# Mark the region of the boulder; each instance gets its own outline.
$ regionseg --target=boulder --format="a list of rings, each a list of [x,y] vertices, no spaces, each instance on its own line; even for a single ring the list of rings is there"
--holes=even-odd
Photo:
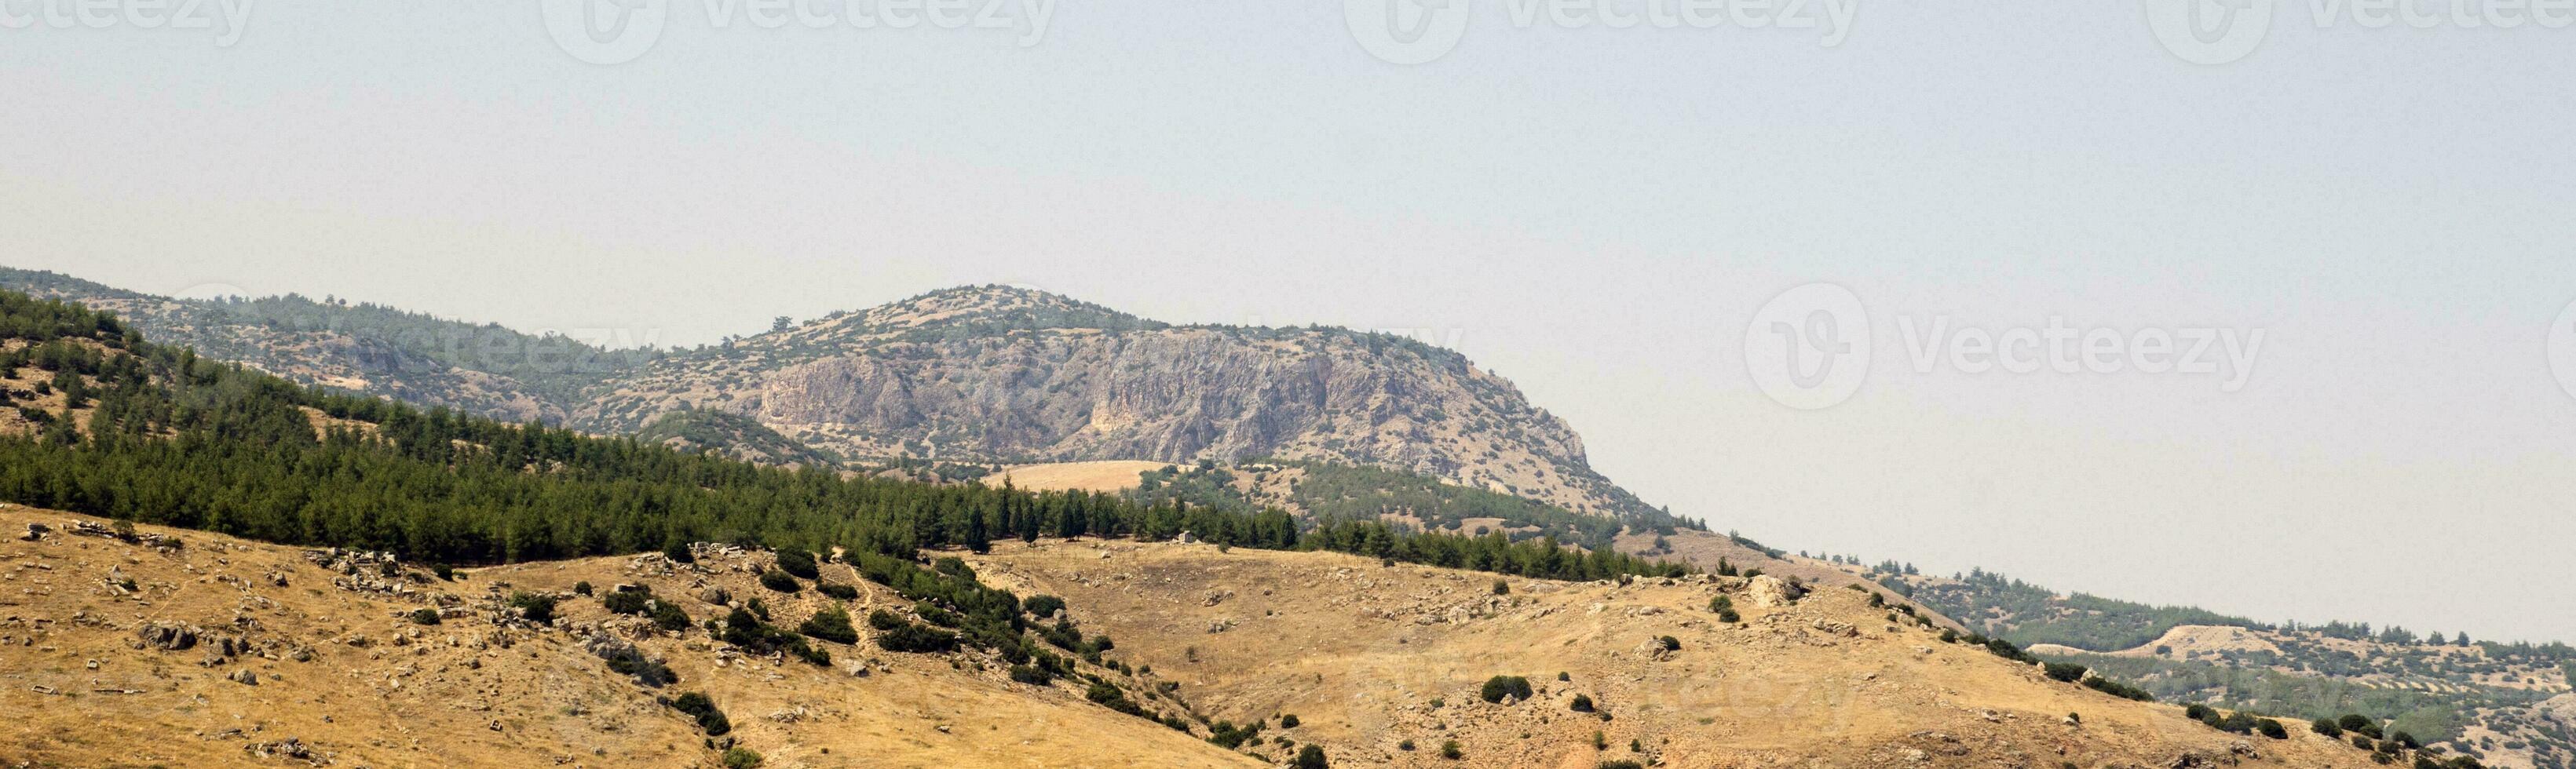
[[[1752,577],[1748,584],[1747,591],[1748,600],[1757,606],[1774,608],[1790,606],[1803,595],[1803,590],[1779,578],[1768,575]]]
[[[199,632],[196,628],[175,623],[150,623],[138,629],[137,635],[147,647],[167,651],[178,651],[193,647],[199,639]]]

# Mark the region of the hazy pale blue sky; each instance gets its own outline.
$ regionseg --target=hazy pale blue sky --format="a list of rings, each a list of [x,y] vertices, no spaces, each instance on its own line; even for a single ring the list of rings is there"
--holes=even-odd
[[[1838,46],[1815,30],[1516,28],[1507,0],[1479,0],[1454,50],[1430,63],[1398,67],[1362,50],[1339,3],[1058,3],[1032,46],[1026,30],[713,28],[698,0],[677,3],[657,44],[623,65],[590,65],[555,44],[533,3],[333,4],[262,0],[229,47],[216,29],[0,27],[0,260],[145,291],[337,294],[528,329],[619,329],[628,340],[688,345],[960,283],[1019,282],[1171,321],[1412,328],[1497,370],[1586,435],[1596,467],[1650,500],[1785,547],[1908,560],[1942,573],[1980,565],[2064,589],[2280,618],[2365,620],[2481,636],[2576,638],[2576,581],[2568,577],[2576,403],[2554,379],[2544,348],[2551,320],[2576,296],[2576,28],[2316,27],[2307,4],[2281,5],[2268,38],[2241,61],[2198,66],[2161,47],[2138,3],[1862,3]],[[1915,371],[1896,321],[1948,316],[1951,327],[2219,328],[2266,333],[2250,378],[2233,393],[2208,376]],[[1757,308],[1788,288],[1822,280],[1860,297],[1877,347],[1870,376],[1850,400],[1818,412],[1787,409],[1754,389],[1740,349]]]

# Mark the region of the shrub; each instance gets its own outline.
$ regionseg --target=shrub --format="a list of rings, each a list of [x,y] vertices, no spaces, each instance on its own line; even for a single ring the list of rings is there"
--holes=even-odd
[[[1643,769],[1643,765],[1633,760],[1614,760],[1612,761],[1604,761],[1597,764],[1598,769]]]
[[[957,647],[959,638],[956,634],[937,630],[907,622],[882,632],[875,638],[879,646],[889,651],[912,653],[942,653],[952,651]]]
[[[1602,731],[1597,730],[1592,733],[1592,745],[1596,751],[1605,751],[1608,747],[1606,737]]]
[[[773,569],[762,574],[759,581],[765,587],[774,591],[792,594],[801,591],[801,584],[791,575],[787,572]]]
[[[2212,718],[2212,710],[2206,706],[2198,703],[2193,703],[2186,706],[2185,713],[2186,717],[2193,720],[2207,722]]]
[[[2331,738],[2340,738],[2343,734],[2343,729],[2334,720],[2325,718],[2317,718],[2311,724],[2311,732]]]
[[[2237,710],[2212,725],[2224,731],[2237,734],[2250,734],[2254,732],[2257,722],[2253,715]]]
[[[1310,744],[1302,747],[1291,765],[1297,769],[1326,769],[1329,765],[1323,751],[1317,746]]]
[[[2256,721],[2255,726],[2256,732],[2266,737],[2274,739],[2287,739],[2289,735],[2284,725],[2277,720],[2269,718],[2263,718]]]
[[[892,630],[909,623],[899,615],[885,609],[876,609],[869,615],[868,620],[871,627],[880,631]]]
[[[690,617],[677,605],[670,602],[656,601],[652,610],[651,615],[657,627],[663,631],[676,632],[685,630],[690,624]]]
[[[515,593],[508,601],[508,605],[521,609],[522,614],[528,621],[538,624],[549,624],[554,619],[557,600],[553,597],[524,592]]]
[[[2046,676],[2056,681],[2072,683],[2080,681],[2088,671],[2087,667],[2079,664],[2056,662],[2049,662],[2044,665],[2044,669]]]
[[[1440,756],[1445,759],[1456,760],[1463,758],[1463,752],[1457,740],[1449,740],[1444,742],[1440,750]]]
[[[1531,696],[1532,690],[1526,678],[1518,676],[1505,676],[1497,675],[1485,682],[1480,691],[1480,697],[1490,703],[1499,703],[1507,696],[1513,697],[1517,701],[1523,701]]]
[[[820,579],[820,573],[817,563],[812,553],[799,549],[783,549],[776,552],[775,562],[777,568],[792,575],[806,579]]]
[[[1399,750],[1409,752],[1413,751],[1417,748],[1415,744],[1411,739],[1405,739],[1400,742],[1398,746]]]
[[[818,582],[816,586],[818,591],[831,598],[842,600],[855,600],[858,596],[858,592],[854,586],[836,583],[826,583]]]
[[[663,704],[692,717],[709,737],[723,736],[730,731],[730,721],[705,694],[698,692],[689,692],[672,699],[662,700]]]
[[[1284,729],[1298,727],[1301,723],[1300,719],[1294,714],[1288,714],[1281,716],[1280,727]]]
[[[1573,698],[1570,709],[1575,712],[1589,713],[1595,710],[1594,702],[1586,695],[1578,694]]]
[[[685,564],[694,563],[694,557],[690,550],[685,543],[674,542],[666,546],[662,551],[666,558],[676,563]]]
[[[2372,738],[2363,735],[2356,734],[2351,737],[2351,743],[2357,748],[2365,750],[2375,750],[2376,744]]]
[[[2346,714],[2339,719],[2338,724],[2344,730],[2358,731],[2375,723],[2371,718],[2358,714]]]
[[[1681,648],[1681,644],[1676,637],[1668,635],[1658,637],[1657,641],[1661,648],[1666,651],[1677,651]]]
[[[1053,675],[1043,668],[1029,665],[1015,665],[1009,668],[1009,675],[1012,680],[1019,683],[1041,686],[1052,685]]]
[[[1711,598],[1709,605],[1709,610],[1717,615],[1721,622],[1732,623],[1739,622],[1741,618],[1728,596],[1719,595]]]
[[[594,594],[593,586],[588,581],[579,581],[574,587],[574,592],[579,595],[587,597]]]
[[[832,606],[819,611],[798,627],[798,632],[806,636],[844,644],[856,643],[859,634],[852,625],[848,613],[838,606]]]
[[[413,611],[410,615],[410,620],[414,623],[420,625],[437,625],[441,623],[441,619],[439,611],[433,608],[423,608]]]
[[[603,607],[610,613],[641,616],[650,612],[651,596],[650,591],[620,591],[611,593],[602,599]]]
[[[1040,594],[1030,597],[1022,602],[1022,609],[1031,615],[1040,619],[1050,619],[1055,612],[1064,608],[1066,604],[1061,598],[1052,595]]]
[[[1561,670],[1556,679],[1561,682],[1565,682],[1570,681],[1570,674]]]
[[[736,746],[727,749],[722,758],[723,765],[728,769],[754,769],[762,765],[763,757],[758,753],[747,748]]]
[[[1491,590],[1492,594],[1497,595],[1506,595],[1511,592],[1506,579],[1498,578],[1492,581]]]

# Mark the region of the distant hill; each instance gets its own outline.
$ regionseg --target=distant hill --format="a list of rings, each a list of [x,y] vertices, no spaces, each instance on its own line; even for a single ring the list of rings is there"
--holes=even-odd
[[[2303,719],[2357,713],[2392,722],[2390,728],[2497,766],[2566,769],[2576,762],[2576,651],[2565,644],[2473,642],[2464,635],[2427,637],[2402,628],[2340,622],[2317,625],[2273,625],[2190,607],[2152,606],[2077,593],[2068,595],[1983,570],[1949,578],[1847,566],[1973,628],[2028,646],[2042,657],[2079,663],[2139,685],[2165,699],[2245,708]]]
[[[659,354],[648,350],[609,351],[566,337],[530,335],[490,323],[474,324],[368,303],[312,299],[292,294],[262,298],[180,299],[138,293],[54,273],[0,267],[0,288],[42,297],[80,302],[92,308],[112,312],[156,341],[190,347],[209,358],[240,363],[305,384],[393,398],[426,406],[446,406],[469,414],[511,421],[561,422],[588,389],[610,374],[633,367]]]
[[[688,409],[664,414],[642,428],[634,436],[641,441],[665,445],[684,451],[709,451],[739,460],[766,465],[797,465],[836,470],[842,465],[838,458],[788,438],[746,416],[718,411]]]

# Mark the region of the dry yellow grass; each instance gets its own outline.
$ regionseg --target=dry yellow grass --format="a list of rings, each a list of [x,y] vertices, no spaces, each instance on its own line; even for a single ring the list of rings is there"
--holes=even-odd
[[[2225,734],[2184,718],[2177,706],[2136,703],[2044,678],[2039,671],[1913,628],[1897,629],[1857,591],[1825,588],[1789,606],[1762,606],[1741,579],[1642,580],[1631,586],[1510,579],[1510,595],[1492,594],[1493,576],[1326,554],[1217,549],[1208,545],[1085,543],[1004,544],[975,562],[989,584],[1064,596],[1081,627],[1116,638],[1119,656],[1174,684],[1208,717],[1244,723],[1290,712],[1303,724],[1265,733],[1324,746],[1339,766],[1457,766],[1436,756],[1444,741],[1459,741],[1467,766],[1590,767],[1603,760],[1627,759],[1693,767],[1814,766],[2170,766],[2186,753],[2224,762],[2240,740],[2270,761],[2305,767],[2369,765],[2365,752],[2298,730],[2286,741]],[[1477,698],[1480,683],[1497,674],[1526,676],[1536,692],[1531,702],[1500,706]],[[1724,593],[1743,613],[1742,625],[1718,624],[1706,606]],[[1570,700],[1584,694],[1610,719],[1573,711]],[[1680,650],[1659,655],[1656,638],[1670,635]]]
[[[637,571],[629,558],[599,558],[472,570],[464,582],[421,581],[416,598],[344,590],[296,549],[144,525],[141,534],[175,536],[186,545],[173,553],[102,537],[51,535],[36,543],[16,539],[28,524],[98,519],[11,506],[0,515],[0,702],[12,721],[0,730],[0,766],[204,766],[293,764],[282,757],[261,758],[256,747],[293,738],[338,766],[712,766],[718,757],[691,723],[653,698],[703,690],[729,714],[739,743],[766,755],[769,766],[925,767],[940,766],[1123,767],[1146,755],[1162,766],[1248,766],[1254,762],[1161,726],[1089,704],[1071,682],[1043,688],[1014,683],[980,659],[885,653],[870,645],[821,644],[837,658],[835,667],[726,655],[699,630],[682,637],[640,629],[584,597],[563,602],[561,628],[506,628],[477,613],[422,627],[403,618],[441,592],[457,595],[468,609],[512,590],[567,591],[583,580],[603,592],[622,582],[648,585],[701,620],[724,610],[689,597],[695,587],[722,587],[737,599],[761,595],[790,627],[826,601],[811,589],[790,598],[758,588],[750,570],[767,556],[707,564],[714,573]],[[578,641],[593,628],[618,636],[669,662],[680,682],[655,692],[609,670]],[[140,648],[135,629],[154,622],[205,627],[207,640],[182,652]],[[853,613],[900,601],[839,565],[825,565],[827,579],[861,587]],[[217,636],[240,637],[253,651],[201,667]],[[243,669],[256,675],[255,686],[228,678]]]
[[[1173,463],[1125,460],[1108,460],[1026,465],[1012,467],[984,478],[985,485],[999,486],[1007,479],[1018,488],[1041,491],[1077,490],[1099,492],[1115,492],[1137,487],[1140,483],[1140,473],[1174,466]]]

